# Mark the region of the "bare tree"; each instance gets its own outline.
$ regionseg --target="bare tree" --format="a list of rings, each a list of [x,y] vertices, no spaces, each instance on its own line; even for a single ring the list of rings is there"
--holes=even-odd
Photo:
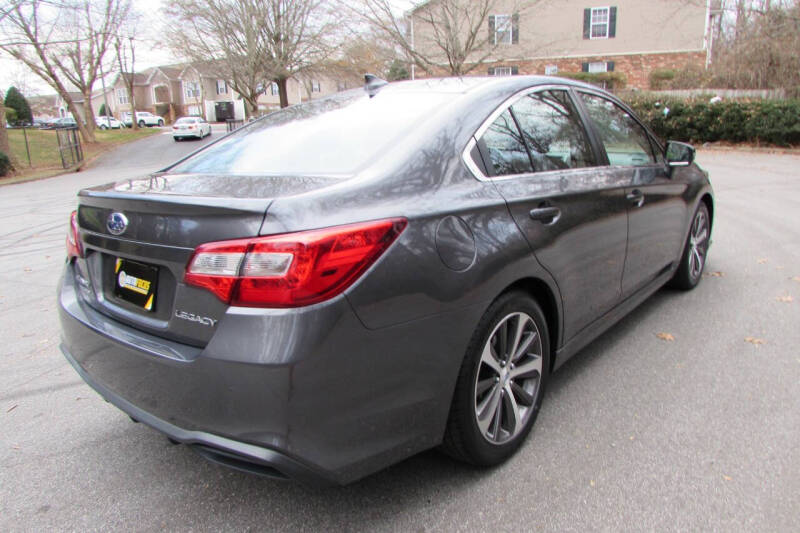
[[[430,74],[445,72],[455,76],[468,74],[493,55],[506,37],[512,40],[518,31],[518,15],[533,6],[537,1],[528,1],[510,6],[504,1],[502,5],[503,12],[515,14],[497,21],[491,14],[496,11],[498,0],[435,0],[421,3],[405,14],[397,14],[393,0],[360,0],[354,7],[348,2],[342,2],[343,8],[356,15],[360,21],[367,24],[404,53],[410,63]]]
[[[761,0],[749,1],[737,0],[724,3],[725,13],[720,37],[715,46],[715,52],[711,67],[714,85],[744,89],[800,88],[800,2],[793,0]]]
[[[108,51],[113,37],[129,12],[131,0],[67,0],[59,1],[37,0],[14,0],[2,23],[2,29],[6,37],[0,44],[1,49],[24,64],[53,88],[65,103],[76,121],[84,142],[94,142],[94,117],[91,102],[92,89],[99,76],[100,66]],[[80,114],[68,89],[68,84],[74,85],[83,95],[85,125],[80,119]]]
[[[128,98],[131,111],[131,127],[134,131],[138,129],[138,125],[135,112],[135,94],[134,90],[135,78],[135,49],[133,37],[128,37],[128,46],[127,48],[123,38],[118,36],[114,41],[114,45],[116,52],[116,56],[119,67],[119,74],[125,84],[128,94]],[[127,50],[130,50],[130,65],[127,61]]]
[[[278,84],[282,108],[288,105],[286,82],[291,76],[304,71],[323,60],[331,49],[327,40],[336,27],[334,15],[327,10],[326,0],[174,0],[166,10],[168,15],[182,31],[171,36],[172,47],[194,61],[212,63],[220,76],[226,78],[247,103],[250,113],[257,110],[257,98],[266,86],[265,81],[270,80]]]

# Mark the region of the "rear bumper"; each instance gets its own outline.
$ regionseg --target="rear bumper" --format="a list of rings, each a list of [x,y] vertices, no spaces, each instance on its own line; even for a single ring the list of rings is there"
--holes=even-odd
[[[292,478],[306,483],[318,485],[325,484],[333,484],[337,481],[325,473],[311,466],[306,465],[275,450],[238,441],[203,431],[184,429],[159,418],[129,402],[92,378],[62,344],[60,348],[63,354],[84,381],[105,399],[137,421],[145,424],[164,434],[175,441],[189,445],[206,458],[236,469],[269,477],[281,479]]]
[[[134,329],[98,312],[85,302],[69,263],[59,287],[59,308],[62,331],[62,351],[81,377],[106,399],[136,419],[177,440],[190,445],[210,459],[247,471],[317,483],[348,483],[441,442],[457,373],[472,329],[484,309],[477,307],[375,330],[364,328],[343,296],[308,308],[277,310],[230,308],[217,324],[211,341],[203,348],[181,344]]]

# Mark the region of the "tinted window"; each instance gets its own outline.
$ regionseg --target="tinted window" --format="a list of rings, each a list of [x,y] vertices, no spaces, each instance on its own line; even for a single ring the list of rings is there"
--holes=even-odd
[[[325,175],[350,174],[377,158],[381,151],[388,149],[435,113],[436,109],[452,98],[452,94],[380,91],[371,99],[362,89],[337,94],[330,97],[286,108],[271,114],[240,129],[172,168],[172,172],[240,174]]]
[[[506,110],[494,121],[481,138],[489,155],[489,165],[493,175],[498,176],[514,174],[529,173],[533,171],[529,156],[520,132],[509,110]]]
[[[537,92],[524,97],[512,105],[512,110],[522,130],[533,161],[534,171],[544,171],[595,166],[594,157],[581,123],[567,93],[561,90]]]
[[[614,103],[602,97],[581,93],[589,115],[606,150],[610,165],[634,166],[647,165],[655,163],[655,159],[649,138],[645,131],[630,114]]]

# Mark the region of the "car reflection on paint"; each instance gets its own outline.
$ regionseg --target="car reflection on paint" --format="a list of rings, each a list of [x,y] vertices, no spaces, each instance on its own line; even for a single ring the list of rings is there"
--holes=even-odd
[[[59,291],[64,354],[87,383],[124,412],[215,461],[260,475],[345,484],[436,445],[456,458],[478,465],[496,465],[515,452],[533,426],[550,373],[664,284],[690,290],[702,279],[714,211],[711,187],[688,144],[660,142],[618,98],[591,86],[559,78],[519,77],[436,79],[388,84],[370,76],[365,87],[275,112],[226,136],[153,175],[81,191],[67,241],[68,257]]]

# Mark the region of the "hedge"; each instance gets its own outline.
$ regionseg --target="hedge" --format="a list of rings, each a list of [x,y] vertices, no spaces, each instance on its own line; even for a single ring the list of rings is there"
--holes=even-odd
[[[670,99],[656,99],[651,96],[629,99],[628,103],[641,118],[646,121],[654,132],[664,139],[692,142],[712,142],[723,141],[735,143],[744,142],[790,146],[800,144],[800,100],[724,101],[711,104],[706,100],[685,101]],[[665,105],[669,112],[665,117],[664,112]]]
[[[0,177],[6,176],[13,168],[10,158],[4,152],[0,152]]]

